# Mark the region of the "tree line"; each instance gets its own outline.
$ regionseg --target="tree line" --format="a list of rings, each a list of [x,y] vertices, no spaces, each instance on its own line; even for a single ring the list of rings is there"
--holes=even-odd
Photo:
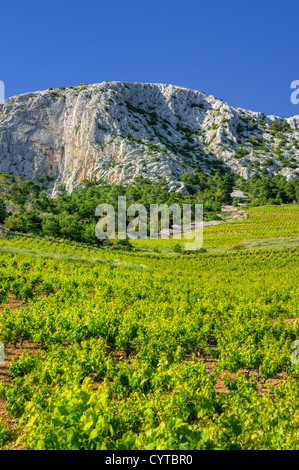
[[[163,179],[159,182],[153,182],[146,178],[138,177],[131,184],[125,185],[108,184],[103,181],[84,181],[69,194],[64,186],[60,186],[56,198],[50,197],[47,193],[46,181],[41,177],[37,183],[8,175],[0,174],[0,222],[11,231],[65,239],[99,246],[103,243],[95,237],[95,226],[97,222],[95,210],[98,205],[104,203],[112,204],[117,214],[118,196],[125,196],[128,206],[132,204],[143,204],[149,213],[150,204],[179,204],[182,210],[183,204],[191,204],[193,212],[195,204],[204,204],[204,220],[217,220],[223,204],[233,203],[230,195],[234,187],[238,187],[251,196],[250,205],[257,205],[290,203],[299,201],[299,179],[288,182],[283,176],[276,176],[271,179],[255,175],[246,181],[242,178],[227,173],[223,174],[218,172],[212,176],[208,176],[200,170],[184,174],[182,178],[186,189],[185,193],[169,192],[167,180]]]

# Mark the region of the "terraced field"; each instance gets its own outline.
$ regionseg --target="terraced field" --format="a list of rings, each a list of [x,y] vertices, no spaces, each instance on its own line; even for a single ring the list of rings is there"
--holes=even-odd
[[[298,246],[299,205],[285,205],[283,206],[269,206],[246,208],[247,218],[242,220],[238,219],[234,221],[229,215],[230,221],[226,223],[204,227],[203,232],[203,248],[209,252],[222,251],[226,251],[233,248],[241,243],[240,248],[250,248],[261,247],[268,248],[268,246],[280,248],[278,247]],[[182,247],[186,242],[185,238],[178,240],[170,238],[171,239],[143,240],[137,240],[133,242],[137,247],[151,251],[159,249],[162,252],[169,252],[173,251],[173,247],[179,243]]]

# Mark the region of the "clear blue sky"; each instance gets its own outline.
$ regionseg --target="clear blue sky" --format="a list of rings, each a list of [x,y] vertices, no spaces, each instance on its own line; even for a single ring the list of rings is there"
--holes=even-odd
[[[288,117],[299,113],[299,105],[292,105],[290,99],[291,92],[290,85],[293,80],[299,80],[299,0],[213,0],[147,0],[103,0],[17,1],[1,2],[0,45],[0,79],[6,84],[6,97],[31,91],[85,83],[97,83],[107,80],[164,83],[188,87],[208,93],[222,99],[231,105],[275,115]]]

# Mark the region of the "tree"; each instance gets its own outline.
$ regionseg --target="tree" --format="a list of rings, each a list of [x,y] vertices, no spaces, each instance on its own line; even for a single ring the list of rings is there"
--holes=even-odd
[[[231,202],[231,197],[230,195],[233,190],[234,182],[234,177],[228,173],[226,173],[222,178],[219,173],[220,172],[217,172],[214,177],[213,179],[216,184],[216,200],[220,202],[229,203]]]
[[[191,194],[195,194],[199,188],[199,179],[197,174],[195,173],[186,173],[182,175],[182,180],[185,184],[187,191]]]
[[[48,197],[45,192],[41,192],[38,196],[37,201],[37,206],[39,210],[50,212],[53,210],[54,204],[53,200]]]
[[[76,241],[81,241],[82,237],[82,224],[80,220],[79,221],[79,216],[65,213],[61,213],[59,217],[60,232],[62,237],[68,239]]]
[[[99,245],[102,244],[102,241],[101,241],[96,237],[95,232],[95,228],[96,224],[94,222],[90,222],[90,223],[85,224],[82,234],[82,241],[87,242],[85,243],[90,243]]]
[[[24,223],[26,232],[30,233],[39,234],[40,234],[42,228],[41,219],[37,212],[33,210],[29,210],[24,213]]]
[[[10,230],[16,232],[26,232],[25,227],[24,220],[21,214],[16,212],[16,213],[13,214],[5,219],[4,226]]]
[[[42,220],[42,231],[44,235],[52,237],[59,237],[60,233],[60,229],[58,217],[54,215],[52,215],[48,217],[44,217]]]
[[[1,198],[0,200],[0,223],[3,223],[8,214],[7,213],[6,207],[4,202]]]

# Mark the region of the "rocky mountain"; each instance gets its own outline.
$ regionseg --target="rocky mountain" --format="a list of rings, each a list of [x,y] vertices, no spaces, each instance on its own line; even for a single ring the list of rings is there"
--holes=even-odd
[[[299,176],[299,116],[284,118],[232,107],[220,100],[201,92],[172,85],[122,82],[104,82],[99,84],[63,87],[14,96],[0,103],[0,171],[36,181],[42,177],[47,181],[49,190],[54,195],[60,185],[64,185],[69,192],[82,181],[88,179],[103,179],[110,183],[126,184],[138,176],[144,176],[154,181],[165,177],[169,184],[169,190],[183,191],[182,174],[193,172],[196,167],[211,175],[221,166],[248,179],[254,173],[285,175],[289,180]]]

